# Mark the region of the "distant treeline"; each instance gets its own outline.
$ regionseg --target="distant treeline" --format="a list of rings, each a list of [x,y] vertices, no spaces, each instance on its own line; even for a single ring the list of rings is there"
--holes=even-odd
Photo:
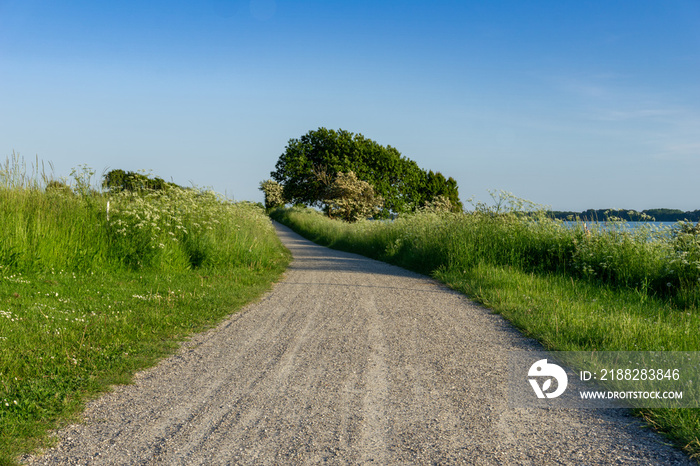
[[[700,210],[690,211],[684,212],[678,209],[672,209],[660,208],[658,209],[650,209],[639,212],[634,210],[616,209],[589,209],[581,212],[563,211],[550,211],[549,214],[554,218],[565,220],[573,220],[577,219],[589,221],[604,221],[611,218],[615,218],[627,221],[651,221],[666,222],[685,221],[696,222],[700,221]]]

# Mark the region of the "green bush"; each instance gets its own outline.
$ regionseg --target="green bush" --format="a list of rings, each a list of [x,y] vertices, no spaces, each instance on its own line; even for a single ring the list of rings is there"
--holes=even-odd
[[[283,187],[276,181],[268,179],[264,181],[260,182],[259,188],[264,194],[264,204],[266,209],[270,209],[284,206],[286,202],[283,195]]]

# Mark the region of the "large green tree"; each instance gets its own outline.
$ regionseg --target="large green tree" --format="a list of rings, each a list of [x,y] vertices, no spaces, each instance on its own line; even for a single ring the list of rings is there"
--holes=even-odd
[[[411,211],[441,195],[449,199],[456,211],[462,209],[456,182],[453,178],[445,178],[442,174],[424,171],[413,161],[401,155],[396,148],[382,145],[360,134],[356,134],[340,129],[336,131],[320,128],[309,132],[297,139],[290,139],[271,176],[284,187],[284,197],[290,202],[322,207],[332,183],[340,172],[354,172],[359,180],[369,183],[384,200],[383,216],[392,212],[399,213]]]

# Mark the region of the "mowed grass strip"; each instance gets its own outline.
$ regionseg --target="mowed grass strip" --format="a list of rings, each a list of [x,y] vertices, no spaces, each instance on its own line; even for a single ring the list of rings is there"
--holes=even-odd
[[[291,258],[278,239],[270,221],[259,205],[232,202],[205,190],[177,188],[162,191],[103,193],[90,187],[88,170],[77,173],[73,183],[56,185],[49,189],[35,176],[27,177],[17,163],[10,161],[0,168],[0,363],[0,464],[16,464],[18,456],[52,444],[47,432],[74,419],[87,400],[117,383],[128,383],[134,373],[155,363],[158,359],[173,352],[186,336],[212,326],[266,291],[285,269]]]
[[[584,270],[576,265],[576,254],[593,249],[596,242],[609,242],[599,247],[611,249],[616,241],[628,251],[617,252],[625,268],[635,264],[664,273],[658,262],[663,258],[659,251],[648,244],[636,245],[628,238],[594,237],[608,233],[578,231],[539,219],[539,224],[511,215],[497,216],[485,211],[486,218],[478,218],[479,213],[466,215],[420,213],[391,222],[360,222],[353,224],[328,219],[318,212],[307,209],[292,208],[273,211],[271,216],[308,238],[321,244],[390,262],[434,277],[507,318],[525,334],[539,340],[547,349],[563,351],[700,351],[700,316],[696,304],[697,289],[686,283],[687,289],[658,293],[649,287],[650,279],[644,281],[643,270],[624,272],[626,277],[642,275],[637,285],[609,280],[617,272],[609,270],[608,277],[594,277],[595,263]],[[645,409],[635,411],[693,457],[700,458],[700,409]],[[560,264],[541,264],[542,257],[527,257],[526,251],[548,257]],[[608,252],[602,259],[612,263],[615,252]],[[692,261],[693,249],[688,254],[678,250],[679,255]],[[575,250],[574,241],[591,241]],[[593,254],[580,259],[587,265],[591,263]],[[650,257],[638,257],[639,251],[649,251]],[[661,241],[673,241],[673,237],[666,235]],[[558,259],[568,253],[569,261]]]
[[[3,310],[0,327],[3,337],[0,343],[0,452],[6,461],[45,444],[45,431],[64,423],[81,410],[86,399],[104,390],[111,384],[128,383],[133,373],[154,364],[158,359],[171,353],[187,335],[208,328],[262,294],[279,275],[283,267],[277,269],[259,270],[243,267],[233,268],[227,271],[163,275],[157,272],[85,275],[64,273],[15,276],[21,283],[0,279],[0,305]]]

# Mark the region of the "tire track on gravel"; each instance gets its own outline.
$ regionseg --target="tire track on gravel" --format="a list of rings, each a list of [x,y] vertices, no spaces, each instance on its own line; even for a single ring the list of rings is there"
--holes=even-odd
[[[507,351],[536,349],[540,346],[519,334],[505,320],[428,278],[380,262],[314,245],[282,226],[276,225],[279,236],[295,257],[283,279],[266,296],[208,332],[192,336],[174,356],[135,376],[133,385],[116,387],[114,391],[88,404],[82,424],[69,426],[57,433],[59,444],[42,455],[23,459],[30,464],[502,464],[691,464],[686,456],[664,444],[662,438],[642,428],[639,421],[618,410],[534,410],[510,408],[506,400]]]

